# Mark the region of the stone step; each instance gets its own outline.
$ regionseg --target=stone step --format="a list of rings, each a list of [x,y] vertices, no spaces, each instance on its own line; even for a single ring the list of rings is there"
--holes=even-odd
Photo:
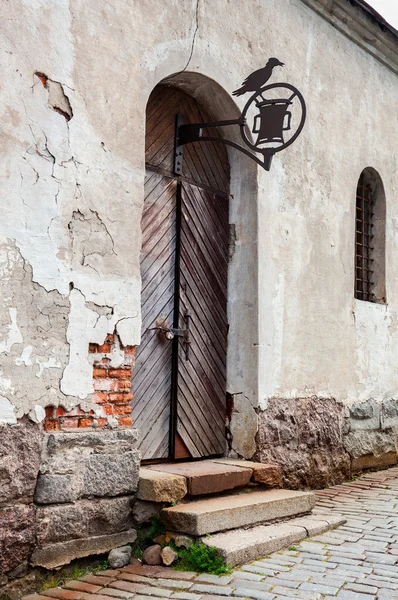
[[[280,487],[282,482],[280,466],[269,464],[263,464],[249,461],[229,459],[216,459],[181,463],[166,463],[149,465],[141,469],[140,476],[143,480],[139,487],[139,499],[158,502],[166,501],[173,502],[181,499],[181,478],[185,478],[186,482],[187,494],[191,496],[196,496],[214,494],[245,486],[250,482],[267,487]]]
[[[346,522],[345,517],[329,515],[311,515],[272,525],[262,525],[253,527],[249,529],[238,529],[201,538],[204,544],[216,548],[226,564],[237,565],[252,561],[283,549],[308,537],[325,532]]]
[[[314,493],[285,490],[273,490],[253,491],[249,489],[245,492],[234,492],[221,496],[190,502],[161,510],[161,518],[166,528],[176,532],[186,533],[197,536],[243,527],[309,513],[315,505],[315,497]]]
[[[193,496],[213,494],[247,485],[250,481],[253,473],[252,469],[230,464],[221,464],[208,460],[194,462],[158,464],[147,467],[153,471],[171,474],[185,477],[187,482],[188,494]]]

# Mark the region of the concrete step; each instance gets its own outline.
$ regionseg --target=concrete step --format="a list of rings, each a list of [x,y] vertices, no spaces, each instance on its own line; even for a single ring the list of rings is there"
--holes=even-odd
[[[314,493],[286,490],[274,490],[252,491],[248,489],[247,493],[235,492],[226,495],[190,502],[161,510],[161,518],[166,528],[176,532],[186,533],[197,536],[243,527],[309,513],[315,505],[315,497]]]
[[[216,548],[226,564],[239,565],[263,557],[280,550],[311,536],[319,534],[345,523],[345,517],[339,516],[329,515],[312,515],[272,525],[262,525],[253,527],[249,529],[238,529],[201,538],[204,544]]]

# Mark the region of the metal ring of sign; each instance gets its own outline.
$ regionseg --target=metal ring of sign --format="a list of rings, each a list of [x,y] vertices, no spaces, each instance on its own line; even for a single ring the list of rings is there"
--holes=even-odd
[[[262,94],[269,89],[282,88],[290,89],[294,94],[291,98],[297,97],[301,103],[302,115],[299,126],[293,136],[285,143],[278,147],[274,148],[261,149],[255,146],[248,138],[245,129],[245,125],[241,125],[240,129],[242,138],[246,145],[248,145],[254,152],[264,154],[273,154],[282,150],[292,144],[297,138],[301,132],[304,126],[306,118],[306,106],[304,98],[297,88],[287,83],[274,83],[276,84],[271,84],[260,89],[260,91],[254,93],[247,102],[242,112],[242,116],[246,121],[246,115],[249,108],[258,96]]]

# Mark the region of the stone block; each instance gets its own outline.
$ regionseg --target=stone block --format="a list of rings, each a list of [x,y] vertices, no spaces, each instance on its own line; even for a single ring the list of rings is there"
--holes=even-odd
[[[136,491],[138,487],[139,457],[138,451],[134,450],[120,454],[92,454],[88,459],[85,466],[82,495],[85,497],[96,496],[100,497],[109,496],[114,496],[131,493]]]
[[[40,472],[37,482],[34,498],[36,503],[43,504],[65,503],[77,500],[82,495],[82,479],[75,475],[41,474]]]
[[[132,529],[127,531],[107,535],[95,536],[76,540],[65,541],[53,544],[40,548],[36,548],[32,555],[31,562],[32,566],[41,566],[49,569],[53,569],[68,563],[75,559],[96,554],[103,554],[117,547],[132,543],[136,540],[137,536],[136,530]]]
[[[350,428],[352,431],[357,430],[380,429],[380,405],[372,399],[368,400],[354,403],[349,408],[350,424]]]
[[[43,546],[68,540],[114,533],[131,529],[133,528],[133,516],[131,510],[134,500],[132,496],[104,499],[80,500],[75,503],[48,507],[44,506],[37,508],[38,537],[39,545]]]
[[[231,464],[222,464],[209,460],[183,463],[163,464],[154,465],[148,468],[153,471],[172,474],[185,477],[187,481],[188,491],[188,495],[201,495],[212,494],[235,488],[244,486],[250,481],[252,474],[252,470],[241,466],[235,466]]]
[[[139,482],[137,495],[138,499],[153,502],[166,502],[170,503],[175,502],[183,498],[187,493],[187,485],[186,478],[179,475],[175,475],[168,473],[163,473],[151,470],[147,468],[141,468],[139,475]]]
[[[45,504],[72,502],[84,497],[100,497],[124,495],[134,493],[138,488],[139,454],[135,448],[137,435],[134,430],[112,431],[101,430],[70,433],[49,434],[45,436],[42,462],[35,497],[36,503]]]
[[[383,401],[381,408],[381,425],[382,429],[386,429],[391,428],[398,427],[398,399],[393,398]]]
[[[358,431],[352,431],[343,438],[344,447],[352,458],[357,458],[362,456],[371,455],[378,457],[391,452],[396,452],[396,435],[393,430],[383,430],[376,431],[360,430]]]
[[[34,546],[36,538],[36,528],[35,511],[33,507],[25,505],[16,504],[12,506],[0,508],[0,573],[4,574],[14,569],[29,558]]]
[[[17,425],[0,425],[0,504],[24,498],[29,500],[33,497],[40,464],[40,459],[42,447],[42,436],[37,425],[28,420],[23,420]]]
[[[213,497],[206,499],[163,509],[161,513],[161,518],[166,527],[173,531],[186,533],[197,536],[225,530],[238,528],[298,515],[310,512],[315,505],[315,495],[307,492],[297,492],[289,490],[270,490],[268,491],[254,492],[243,494],[238,493],[225,496]]]
[[[379,456],[375,456],[374,454],[369,454],[362,456],[354,458],[353,457],[351,465],[353,473],[366,469],[371,469],[376,468],[381,469],[392,466],[398,463],[398,457],[397,452],[393,451],[385,453]]]
[[[308,398],[296,398],[290,399],[274,398],[269,400],[267,407],[259,416],[259,428],[257,436],[257,452],[253,460],[263,463],[277,464],[281,467],[284,486],[291,489],[321,488],[339,483],[350,477],[350,458],[343,446],[343,436],[347,420],[344,405],[333,399],[314,397]]]

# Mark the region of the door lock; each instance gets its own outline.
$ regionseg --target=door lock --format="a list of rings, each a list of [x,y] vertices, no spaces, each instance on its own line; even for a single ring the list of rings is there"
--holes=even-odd
[[[183,337],[183,343],[185,346],[185,352],[186,360],[189,360],[189,354],[191,341],[190,340],[190,322],[191,316],[188,309],[185,310],[184,316],[186,324],[186,329],[181,329],[170,327],[163,325],[159,325],[149,329],[146,331],[154,331],[154,330],[162,332],[167,340],[172,340],[176,337]]]

